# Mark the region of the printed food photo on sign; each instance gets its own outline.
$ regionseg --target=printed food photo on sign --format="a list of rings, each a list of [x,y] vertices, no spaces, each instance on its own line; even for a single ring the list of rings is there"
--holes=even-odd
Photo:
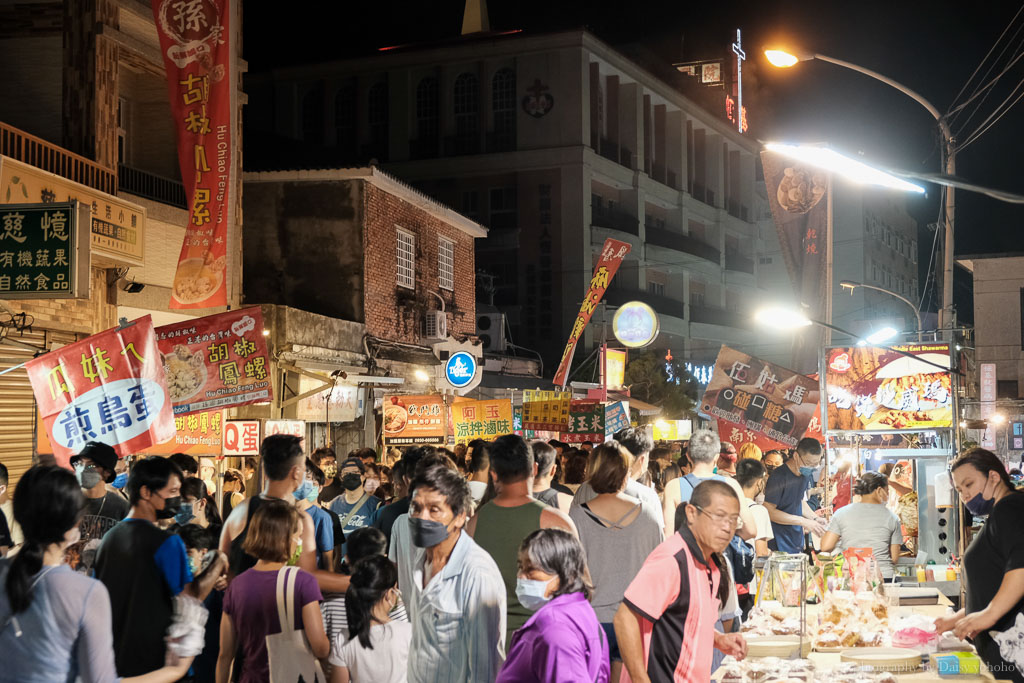
[[[262,314],[259,306],[193,319],[156,328],[156,333],[170,397],[177,415],[271,400],[270,361],[263,332]]]
[[[794,447],[807,430],[816,412],[819,393],[819,383],[806,376],[722,345],[714,367],[714,372],[700,403],[700,412],[710,418],[724,420],[765,436],[790,448]]]
[[[382,401],[382,422],[381,427],[384,444],[397,446],[419,444],[439,444],[444,442],[448,425],[448,408],[441,395],[393,395],[384,397]]]
[[[948,427],[952,425],[952,389],[950,372],[942,370],[950,365],[949,344],[909,344],[893,347],[899,351],[878,347],[835,348],[827,350],[828,429],[873,431]],[[907,352],[910,357],[898,352]]]

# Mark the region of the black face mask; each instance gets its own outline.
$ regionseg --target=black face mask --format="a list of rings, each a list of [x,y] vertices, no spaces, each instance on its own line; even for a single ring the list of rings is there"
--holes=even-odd
[[[156,510],[156,517],[159,519],[169,519],[175,517],[181,506],[181,495],[165,498],[164,499],[164,508]]]
[[[341,482],[344,488],[349,491],[354,491],[362,486],[362,480],[360,475],[356,473],[350,473],[343,475]]]

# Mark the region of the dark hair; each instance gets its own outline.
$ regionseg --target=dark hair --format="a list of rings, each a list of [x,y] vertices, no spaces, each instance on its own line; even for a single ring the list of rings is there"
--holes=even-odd
[[[255,457],[245,457],[243,460],[243,469],[246,468],[251,469],[255,471],[257,468],[257,463]]]
[[[471,498],[469,488],[465,479],[455,471],[445,466],[435,465],[419,471],[410,486],[410,499],[418,488],[432,489],[444,497],[454,516],[469,511]],[[424,465],[425,459],[419,464]]]
[[[805,437],[799,441],[795,450],[800,453],[815,456],[820,456],[822,453],[822,444],[818,440],[811,437]]]
[[[989,473],[993,471],[997,472],[1001,480],[1011,491],[1015,489],[1001,460],[992,452],[979,447],[974,447],[962,454],[950,467],[950,473],[965,465],[969,465],[987,477]]]
[[[670,448],[663,446],[659,446],[652,449],[650,453],[650,460],[667,459],[671,459],[672,453]]]
[[[183,474],[190,476],[196,476],[199,471],[199,462],[193,457],[184,453],[173,453],[167,459],[179,467]]]
[[[427,470],[437,466],[440,466],[453,471],[457,470],[454,462],[440,451],[434,450],[434,451],[422,457],[416,465],[409,478],[414,479]],[[410,484],[410,494],[412,488]]]
[[[743,458],[736,464],[735,481],[743,488],[750,487],[765,476],[767,471],[765,467],[761,461],[750,458]]]
[[[260,451],[265,474],[272,481],[280,481],[285,479],[296,464],[296,460],[304,457],[303,449],[301,443],[302,439],[293,435],[277,434],[265,438],[261,445]]]
[[[652,485],[659,494],[663,493],[664,487],[663,471],[662,464],[659,460],[649,460],[646,476],[650,479]]]
[[[489,448],[491,472],[496,475],[498,482],[505,483],[512,483],[522,481],[532,475],[534,461],[532,451],[529,445],[521,436],[512,434],[502,436],[494,440]]]
[[[268,499],[259,506],[252,518],[243,543],[243,550],[258,560],[269,562],[287,562],[290,558],[290,537],[303,525],[299,510],[289,503],[278,499]]]
[[[683,476],[682,471],[679,464],[675,463],[672,463],[664,467],[661,474],[663,486],[674,480]]]
[[[178,527],[175,533],[181,538],[187,550],[214,549],[216,545],[209,530],[194,524],[186,524],[186,525]]]
[[[346,554],[352,566],[360,560],[370,556],[387,554],[387,538],[381,530],[374,527],[360,527],[346,536],[345,541]]]
[[[412,479],[415,475],[418,463],[426,456],[436,454],[436,449],[431,446],[415,446],[407,449],[403,454],[400,460],[396,465],[401,464],[402,471],[402,475],[406,479]]]
[[[740,502],[735,492],[729,485],[722,481],[709,479],[702,482],[693,490],[689,503],[698,508],[705,509],[709,506],[715,494],[724,495]],[[724,605],[727,600],[730,590],[730,572],[723,553],[715,552],[711,556],[720,571],[720,583],[718,596]],[[676,516],[676,529],[680,529],[683,523],[687,522],[685,514],[686,503],[678,505]]]
[[[544,528],[533,531],[525,537],[519,548],[518,557],[519,568],[523,567],[524,559],[532,566],[548,574],[553,574],[559,577],[559,587],[552,593],[552,598],[571,593],[583,593],[588,601],[592,596],[592,589],[585,581],[586,565],[583,547],[575,535],[565,530],[557,528]]]
[[[319,487],[325,486],[326,482],[326,477],[324,473],[312,460],[307,458],[306,463],[306,470],[308,475],[312,475],[312,477]]]
[[[372,625],[372,609],[390,589],[396,587],[398,579],[397,570],[394,563],[383,555],[375,555],[363,559],[355,564],[349,587],[345,594],[345,604],[350,638],[355,637],[364,649],[373,649],[370,637],[370,629]]]
[[[0,485],[9,485],[9,475],[8,468],[2,463],[0,463]]]
[[[630,471],[634,458],[624,446],[615,440],[609,440],[594,448],[591,458],[590,486],[596,494],[616,493],[622,489]]]
[[[236,482],[239,484],[241,493],[245,493],[245,485],[243,477],[237,470],[230,469],[225,471],[223,480],[225,483],[230,482]]]
[[[377,459],[377,452],[372,448],[365,447],[363,448],[357,449],[351,452],[348,457],[351,458],[355,457],[361,460],[365,458],[372,458],[375,463]]]
[[[537,468],[537,477],[543,476],[555,465],[557,458],[557,452],[554,447],[540,440],[530,441],[530,445]]]
[[[887,476],[878,472],[868,471],[862,474],[858,479],[853,488],[853,493],[861,496],[869,494],[880,488],[887,487],[889,481]]]
[[[129,496],[129,501],[133,506],[141,500],[141,490],[144,486],[152,493],[156,493],[168,485],[172,476],[176,476],[183,482],[185,478],[180,468],[168,458],[157,456],[149,456],[137,461],[131,470],[125,487]]]
[[[469,472],[474,473],[487,470],[490,465],[489,445],[482,441],[478,441],[476,446],[473,447],[472,454],[470,458]]]
[[[654,445],[652,438],[645,429],[637,427],[628,427],[621,430],[614,435],[614,439],[629,451],[633,456],[637,458],[651,451]]]
[[[32,579],[41,569],[45,552],[49,545],[63,542],[66,533],[78,524],[85,506],[85,499],[75,476],[68,470],[54,465],[46,466],[38,465],[29,469],[19,480],[13,500],[13,518],[21,525],[24,535],[24,543],[10,564],[6,584],[6,590],[12,614],[18,614],[30,608],[33,597]]]
[[[333,448],[325,446],[324,447],[320,447],[314,450],[311,456],[312,461],[319,466],[324,459],[329,458],[333,458],[337,460],[336,454]]]
[[[581,453],[573,453],[569,458],[566,467],[564,480],[566,484],[581,484],[586,480],[587,468],[589,460],[588,455]]]
[[[215,502],[209,494],[205,482],[197,477],[186,477],[182,483],[180,493],[183,498],[188,497],[193,498],[197,502],[201,500],[205,500],[207,504],[205,509],[205,513],[209,522],[213,526],[221,526],[222,522],[219,512],[217,510]]]

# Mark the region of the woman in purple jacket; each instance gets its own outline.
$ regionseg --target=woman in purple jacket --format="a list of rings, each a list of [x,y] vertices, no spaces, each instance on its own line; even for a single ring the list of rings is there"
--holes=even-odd
[[[591,591],[585,580],[586,570],[583,550],[577,538],[568,532],[557,528],[535,530],[525,538],[519,550],[516,594],[521,604],[536,613],[513,635],[508,647],[508,656],[497,678],[497,683],[514,683],[558,681],[562,683],[607,683],[610,673],[609,650],[605,635],[589,602]]]

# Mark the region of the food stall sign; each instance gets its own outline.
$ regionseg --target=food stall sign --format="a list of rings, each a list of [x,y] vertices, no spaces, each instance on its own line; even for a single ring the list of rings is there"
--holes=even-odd
[[[384,397],[382,406],[383,418],[383,443],[390,446],[428,444],[442,444],[445,440],[447,421],[447,407],[441,395],[394,395]]]
[[[301,439],[305,439],[306,427],[305,422],[301,420],[267,420],[264,424],[264,437],[280,434],[290,435]]]
[[[916,343],[891,347],[839,347],[826,350],[827,423],[829,432],[886,431],[950,428],[953,423],[953,396],[950,371],[941,369],[950,367],[950,347],[948,343]]]
[[[11,204],[0,206],[0,299],[59,299],[88,298],[90,269],[89,230],[90,215],[88,205],[75,202],[57,204]]]
[[[490,440],[513,432],[514,419],[511,399],[493,399],[489,400],[459,402],[452,406],[455,443],[468,443],[474,439],[481,438]]]
[[[537,390],[524,390],[523,395],[523,419],[522,428],[526,430],[562,432],[568,430],[570,405],[572,393],[568,392]]]
[[[222,448],[222,456],[259,456],[260,444],[260,424],[258,420],[228,420],[224,422]]]

